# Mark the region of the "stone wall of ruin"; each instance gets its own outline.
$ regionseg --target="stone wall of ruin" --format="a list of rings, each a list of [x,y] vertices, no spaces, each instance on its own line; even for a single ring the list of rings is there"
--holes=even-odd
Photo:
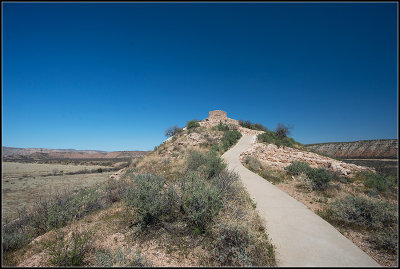
[[[205,119],[200,122],[201,126],[211,127],[219,124],[220,122],[224,124],[230,124],[239,125],[239,122],[236,120],[228,118],[226,112],[221,110],[217,110],[213,111],[210,111],[209,113],[209,117]]]

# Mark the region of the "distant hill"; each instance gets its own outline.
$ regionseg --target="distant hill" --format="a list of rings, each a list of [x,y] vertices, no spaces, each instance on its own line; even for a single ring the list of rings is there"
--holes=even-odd
[[[398,158],[398,139],[379,139],[377,140],[363,140],[351,142],[334,142],[326,143],[312,144],[304,145],[308,148],[318,153],[324,154],[332,157],[345,159],[348,158],[375,158],[382,159],[380,158],[394,159]]]
[[[24,148],[2,147],[3,151],[2,154],[3,160],[14,159],[36,159],[34,160],[43,159],[106,159],[123,159],[135,157],[139,157],[145,155],[149,151],[118,151],[110,152],[94,150],[86,150],[64,149],[33,148]]]

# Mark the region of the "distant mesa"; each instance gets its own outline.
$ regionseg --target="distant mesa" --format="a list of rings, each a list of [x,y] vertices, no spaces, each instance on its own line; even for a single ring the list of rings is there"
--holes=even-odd
[[[149,151],[117,151],[111,152],[92,150],[59,149],[37,148],[24,148],[2,147],[3,150],[2,153],[3,160],[8,161],[25,161],[55,159],[125,159],[135,157],[139,157],[144,155]]]
[[[239,125],[239,124],[238,120],[232,119],[227,117],[227,112],[220,110],[209,111],[209,117],[201,121],[200,123],[202,126],[211,127],[219,124],[220,122],[224,124],[228,124]]]
[[[379,158],[398,159],[398,139],[379,139],[377,140],[365,140],[350,142],[334,142],[328,143],[310,144],[305,146],[319,153],[325,154],[325,155],[337,158]]]

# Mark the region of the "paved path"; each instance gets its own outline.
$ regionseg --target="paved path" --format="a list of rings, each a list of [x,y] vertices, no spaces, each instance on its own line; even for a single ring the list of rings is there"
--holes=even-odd
[[[256,138],[255,136],[243,136],[234,147],[221,156],[228,163],[228,169],[234,170],[239,173],[242,181],[249,193],[256,203],[258,211],[261,217],[265,219],[267,231],[273,243],[276,247],[276,256],[278,266],[358,266],[381,266],[345,237],[331,225],[310,210],[305,206],[261,177],[247,169],[240,163],[239,158],[240,153],[246,150]]]

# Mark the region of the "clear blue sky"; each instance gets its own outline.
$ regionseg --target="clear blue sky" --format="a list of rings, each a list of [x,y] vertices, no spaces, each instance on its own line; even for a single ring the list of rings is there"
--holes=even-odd
[[[292,137],[305,144],[310,143],[372,139],[397,138],[398,93],[397,82],[397,3],[389,3],[127,3],[3,3],[3,29],[2,146],[119,150],[150,150],[164,140],[164,130],[173,125],[184,126],[189,119],[206,119],[210,110],[221,109],[228,112],[228,117],[261,123],[272,130],[278,122],[293,125]]]

